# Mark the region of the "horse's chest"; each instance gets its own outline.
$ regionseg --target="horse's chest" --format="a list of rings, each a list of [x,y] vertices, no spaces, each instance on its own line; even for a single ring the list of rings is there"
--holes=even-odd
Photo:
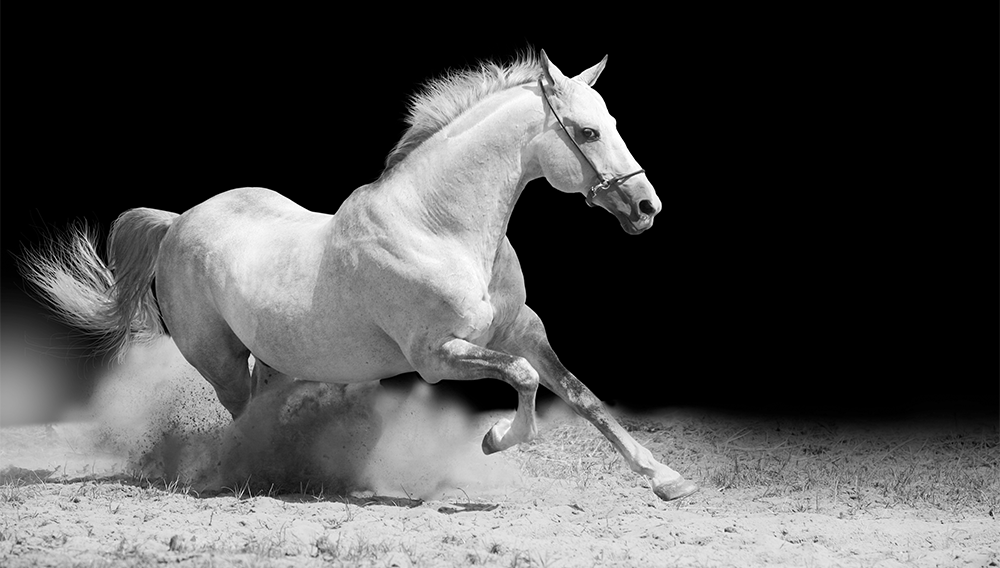
[[[490,276],[483,269],[481,264],[469,259],[458,257],[442,263],[446,268],[428,278],[432,283],[428,288],[428,293],[433,296],[432,303],[440,305],[442,309],[440,314],[443,320],[452,319],[450,333],[456,337],[474,342],[487,334],[494,322],[495,311],[490,292]]]
[[[515,318],[524,300],[523,282],[515,255],[505,239],[499,251],[486,260],[469,249],[447,240],[406,242],[407,246],[362,246],[357,256],[346,254],[341,267],[362,285],[353,288],[365,298],[364,303],[375,308],[377,324],[402,345],[411,343],[418,337],[457,337],[481,345],[488,344],[496,329]]]
[[[469,271],[468,280],[464,286],[455,281],[454,297],[461,297],[459,312],[462,316],[462,326],[454,332],[457,337],[482,345],[488,344],[497,329],[503,327],[516,318],[525,301],[525,292],[523,278],[518,260],[508,242],[505,238],[488,272]]]
[[[461,322],[454,334],[457,338],[465,339],[473,343],[480,342],[484,344],[489,341],[492,334],[490,332],[494,321],[495,311],[488,295],[477,302],[469,302],[461,318]]]

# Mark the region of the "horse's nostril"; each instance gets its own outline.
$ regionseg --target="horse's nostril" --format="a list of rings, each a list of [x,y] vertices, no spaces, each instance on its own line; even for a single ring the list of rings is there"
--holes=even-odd
[[[647,215],[653,215],[656,211],[650,200],[642,200],[639,204],[639,210],[643,213]]]

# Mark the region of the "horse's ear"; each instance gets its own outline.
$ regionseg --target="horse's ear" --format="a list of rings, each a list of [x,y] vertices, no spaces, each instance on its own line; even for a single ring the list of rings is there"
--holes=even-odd
[[[606,54],[603,59],[597,64],[581,73],[575,78],[582,81],[590,86],[593,86],[605,67],[607,62],[608,57]]]
[[[542,69],[548,84],[558,91],[561,84],[567,80],[566,76],[551,62],[543,49],[540,53],[542,62]]]

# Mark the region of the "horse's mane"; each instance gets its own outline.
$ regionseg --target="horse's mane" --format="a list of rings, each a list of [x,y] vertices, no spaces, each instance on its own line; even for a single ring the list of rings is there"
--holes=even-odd
[[[483,62],[477,68],[449,72],[441,77],[431,80],[424,84],[422,90],[411,97],[407,115],[405,119],[409,126],[386,159],[383,177],[397,164],[403,160],[419,145],[477,103],[492,94],[513,87],[536,81],[541,73],[541,64],[532,49],[519,54],[510,64],[499,64],[492,62]]]

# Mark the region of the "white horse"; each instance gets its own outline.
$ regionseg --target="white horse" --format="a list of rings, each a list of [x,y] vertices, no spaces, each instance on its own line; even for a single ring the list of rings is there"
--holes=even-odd
[[[541,320],[526,304],[521,266],[505,232],[514,206],[526,183],[542,176],[560,192],[585,194],[587,201],[613,213],[626,231],[635,235],[648,229],[662,206],[649,181],[626,147],[600,95],[592,88],[608,58],[573,78],[565,77],[542,51],[539,59],[530,54],[505,67],[491,64],[433,81],[411,102],[409,128],[390,155],[380,180],[354,190],[334,215],[310,212],[267,188],[241,188],[222,193],[180,214],[143,208],[128,210],[116,220],[109,238],[107,266],[96,253],[92,239],[82,233],[26,259],[26,274],[66,319],[103,337],[105,347],[122,353],[129,344],[168,332],[185,358],[213,385],[222,404],[237,418],[257,390],[277,381],[295,379],[344,384],[379,380],[415,370],[426,382],[495,378],[510,384],[520,396],[513,419],[502,418],[486,434],[481,447],[488,454],[529,440],[536,434],[535,395],[541,382],[605,434],[633,470],[650,478],[655,494],[666,501],[689,495],[698,487],[656,459],[615,421],[598,398],[561,364],[549,344]],[[251,373],[247,363],[251,353],[257,361]]]

